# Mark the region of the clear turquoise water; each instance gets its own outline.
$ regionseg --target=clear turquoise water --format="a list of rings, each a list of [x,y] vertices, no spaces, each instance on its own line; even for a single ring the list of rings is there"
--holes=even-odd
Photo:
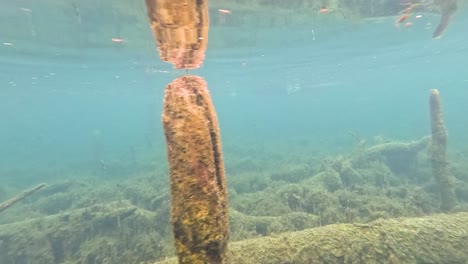
[[[326,154],[345,153],[356,143],[349,133],[356,133],[365,139],[377,136],[407,140],[416,139],[429,133],[428,98],[430,88],[440,88],[443,99],[452,152],[465,152],[468,145],[467,127],[468,75],[466,64],[468,57],[468,36],[465,29],[468,22],[467,10],[461,10],[444,37],[438,40],[431,39],[433,27],[426,29],[427,23],[436,24],[439,17],[428,14],[410,28],[395,28],[393,17],[356,22],[344,21],[311,21],[300,26],[283,26],[274,28],[222,27],[212,28],[210,32],[210,44],[204,66],[192,73],[203,76],[207,80],[219,116],[227,164],[237,148],[261,146],[283,149],[286,154],[294,143],[307,141],[311,150]],[[0,173],[7,182],[27,186],[51,177],[60,178],[81,173],[89,175],[99,159],[105,162],[127,162],[135,158],[142,163],[154,162],[165,166],[165,146],[160,120],[164,87],[176,77],[184,74],[159,60],[151,34],[147,27],[143,40],[144,48],[132,48],[132,38],[122,45],[111,43],[101,46],[71,46],[65,43],[50,45],[33,37],[17,39],[12,33],[0,35],[0,41],[15,45],[0,45]],[[65,36],[74,32],[49,32],[51,37]],[[16,10],[20,5],[9,6],[2,2],[6,9]],[[43,15],[40,26],[47,25],[47,16]],[[112,23],[104,20],[95,23]]]

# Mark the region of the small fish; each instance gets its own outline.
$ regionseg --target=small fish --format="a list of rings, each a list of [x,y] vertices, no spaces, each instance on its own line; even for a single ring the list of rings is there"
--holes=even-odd
[[[457,1],[459,0],[436,0],[436,4],[440,5],[441,19],[439,23],[439,24],[433,34],[433,38],[440,38],[443,34],[453,17],[453,16],[457,10]]]
[[[108,169],[107,165],[104,160],[100,160],[100,166],[103,171],[107,171],[107,167]]]
[[[72,3],[73,7],[75,14],[75,15],[77,18],[78,23],[81,24],[82,24],[82,21],[80,11],[76,4],[73,1]]]
[[[33,11],[31,9],[22,7],[22,8],[19,9],[24,12],[30,13]]]
[[[397,24],[402,23],[407,19],[408,19],[409,15],[410,14],[404,14],[402,15],[401,15],[397,21]]]
[[[221,14],[231,14],[232,12],[230,10],[224,9],[218,9],[218,12]]]
[[[407,20],[410,16],[414,8],[418,6],[420,4],[417,4],[409,3],[409,6],[402,11],[400,12],[400,16],[396,22],[397,25],[402,23]]]
[[[120,38],[112,38],[111,41],[117,43],[122,43],[126,42],[124,39]]]

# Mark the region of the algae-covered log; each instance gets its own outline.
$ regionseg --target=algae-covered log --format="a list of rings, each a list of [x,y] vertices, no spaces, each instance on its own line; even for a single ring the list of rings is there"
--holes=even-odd
[[[171,63],[177,68],[192,69],[200,67],[205,57],[205,51],[207,46],[208,36],[209,21],[207,0],[146,0],[146,4],[149,18],[154,37],[157,43],[161,60]]]
[[[224,257],[229,233],[227,209],[227,196],[224,167],[221,148],[220,133],[217,118],[206,83],[201,77],[191,76],[185,76],[178,78],[166,87],[162,119],[166,138],[170,174],[171,196],[171,219],[175,240],[175,246],[178,253],[180,263],[201,264],[218,264],[225,263]]]
[[[232,263],[241,264],[302,264],[367,263],[385,263],[398,264],[413,263],[438,264],[442,263],[465,264],[468,256],[468,213],[459,213],[451,215],[438,215],[420,218],[407,218],[387,220],[380,220],[367,224],[346,224],[330,225],[325,227],[261,238],[232,243],[228,254]],[[172,259],[158,263],[163,264],[176,263],[176,259]]]
[[[166,249],[161,246],[165,238],[160,235],[157,223],[158,215],[154,212],[135,207],[128,201],[124,200],[104,205],[97,205],[82,209],[72,210],[55,215],[8,224],[0,225],[0,264],[13,263],[56,264],[73,263],[146,263],[155,261]]]
[[[429,141],[429,137],[424,137],[416,141],[408,142],[392,142],[376,145],[369,148],[365,150],[365,155],[372,156],[384,156],[388,157],[402,155],[407,156],[411,156],[415,155],[422,150],[428,146]]]
[[[374,160],[383,160],[389,167],[392,171],[398,173],[411,172],[412,168],[416,165],[417,155],[428,146],[430,141],[428,137],[424,137],[416,141],[406,142],[390,142],[373,146],[366,149],[356,158],[354,160],[355,163],[361,163]]]
[[[439,188],[441,199],[441,209],[445,211],[451,210],[456,204],[456,199],[454,189],[452,176],[447,167],[446,151],[447,145],[447,132],[444,124],[441,100],[439,90],[433,89],[430,94],[430,116],[432,136],[431,148],[430,152],[431,154],[431,158],[433,175]]]

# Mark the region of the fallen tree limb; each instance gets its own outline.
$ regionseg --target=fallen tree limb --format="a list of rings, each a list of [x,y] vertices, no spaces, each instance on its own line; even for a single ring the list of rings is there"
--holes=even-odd
[[[125,264],[136,263],[149,263],[155,261],[163,249],[159,226],[155,223],[159,222],[157,213],[138,208],[132,205],[127,199],[106,204],[97,204],[89,207],[66,211],[55,215],[29,219],[22,221],[0,225],[0,264],[17,263],[51,264],[90,263],[121,263]]]
[[[248,264],[252,263],[267,264],[337,263],[435,263],[465,264],[468,256],[468,213],[459,213],[451,215],[438,215],[419,218],[405,218],[386,220],[380,220],[367,224],[340,224],[317,228],[231,243],[229,247],[229,253],[230,263],[241,264]],[[157,263],[162,264],[177,263],[174,258]]]
[[[18,194],[12,198],[0,204],[0,212],[4,211],[5,210],[13,205],[18,202],[24,199],[32,194],[37,191],[41,189],[47,184],[44,183],[42,183],[28,190],[23,191],[22,193]]]

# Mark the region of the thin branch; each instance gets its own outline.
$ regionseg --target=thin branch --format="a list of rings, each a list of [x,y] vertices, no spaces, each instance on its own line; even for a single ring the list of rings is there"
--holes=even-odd
[[[23,191],[22,193],[18,194],[12,198],[0,204],[0,212],[4,211],[5,210],[13,205],[18,202],[24,199],[32,194],[37,191],[41,189],[47,185],[44,183],[42,183],[28,190]]]

